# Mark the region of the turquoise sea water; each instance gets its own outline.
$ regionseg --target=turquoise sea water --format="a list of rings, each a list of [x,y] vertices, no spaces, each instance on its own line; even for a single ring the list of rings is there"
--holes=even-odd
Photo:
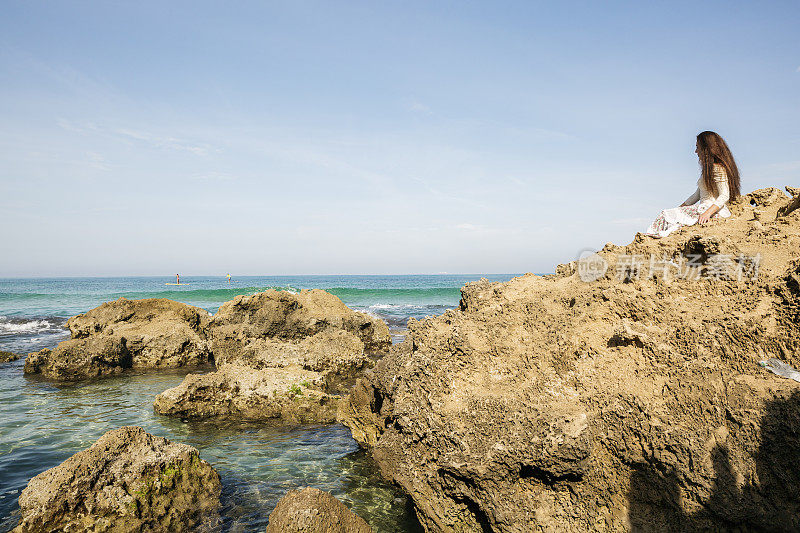
[[[62,462],[76,452],[86,448],[105,432],[123,425],[138,425],[155,434],[195,446],[223,477],[223,531],[263,531],[275,503],[287,490],[305,485],[331,491],[380,532],[415,531],[419,529],[403,495],[381,478],[368,455],[361,450],[343,425],[320,425],[277,428],[260,425],[187,422],[154,414],[151,403],[157,394],[180,383],[186,371],[135,374],[62,386],[22,374],[22,360],[0,366],[0,532],[12,529],[19,519],[18,496],[31,477]],[[63,325],[68,317],[121,297],[132,299],[160,296],[215,311],[221,304],[239,294],[248,294],[271,288],[290,290],[321,287],[339,296],[349,306],[385,319],[398,340],[408,318],[438,314],[457,305],[462,284],[483,276],[318,276],[238,278],[230,285],[221,277],[181,277],[186,286],[167,286],[174,278],[114,278],[0,279],[0,350],[26,353],[53,346],[69,336]],[[505,281],[513,275],[484,275],[491,280]]]

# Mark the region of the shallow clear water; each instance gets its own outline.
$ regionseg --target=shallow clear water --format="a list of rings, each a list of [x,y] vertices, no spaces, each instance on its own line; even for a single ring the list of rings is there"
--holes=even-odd
[[[223,531],[263,531],[276,502],[290,489],[310,485],[333,493],[380,532],[416,531],[420,530],[404,496],[381,478],[375,465],[342,425],[321,425],[284,428],[250,424],[188,422],[154,414],[151,404],[157,394],[180,383],[187,371],[134,374],[69,385],[57,385],[22,374],[23,360],[0,366],[0,532],[13,528],[19,520],[18,496],[31,477],[66,460],[71,455],[92,445],[104,432],[126,425],[139,425],[154,434],[194,446],[222,477]],[[302,277],[246,278],[230,287],[222,278],[181,278],[190,285],[170,288],[164,285],[168,278],[122,278],[27,280],[0,280],[0,349],[23,353],[54,346],[69,335],[63,327],[66,318],[123,295],[128,298],[166,297],[214,311],[237,294],[250,294],[271,286],[284,289],[325,288],[338,295],[347,305],[383,318],[398,335],[409,318],[437,314],[458,304],[460,285],[481,276],[306,276]],[[502,281],[512,276],[486,276]]]
[[[311,486],[329,491],[348,504],[378,531],[413,531],[414,523],[403,496],[380,478],[369,458],[352,439],[348,430],[339,424],[282,428],[235,424],[189,423],[155,414],[151,405],[156,394],[181,382],[183,373],[129,375],[66,386],[55,386],[42,380],[23,377],[19,360],[0,369],[0,531],[12,529],[19,520],[17,497],[32,475],[59,464],[73,454],[88,447],[107,431],[125,425],[138,425],[155,434],[197,447],[202,458],[213,464],[223,480],[223,529],[241,531],[263,530],[272,509],[285,492],[299,486]]]

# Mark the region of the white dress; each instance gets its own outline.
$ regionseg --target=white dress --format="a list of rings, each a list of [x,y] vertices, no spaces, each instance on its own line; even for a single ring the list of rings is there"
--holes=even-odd
[[[731,214],[726,204],[730,197],[727,174],[724,167],[714,163],[712,175],[719,191],[716,197],[706,188],[701,176],[697,184],[697,190],[683,203],[687,205],[663,210],[645,232],[646,235],[657,237],[666,237],[683,226],[690,226],[696,224],[700,215],[714,204],[720,208],[712,218],[722,217],[727,219]]]

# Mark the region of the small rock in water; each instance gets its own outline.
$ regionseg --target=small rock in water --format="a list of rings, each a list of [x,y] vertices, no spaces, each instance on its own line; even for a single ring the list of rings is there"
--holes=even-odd
[[[61,464],[34,477],[22,492],[19,501],[22,518],[14,533],[34,531],[172,531],[188,530],[205,520],[212,519],[219,502],[221,487],[219,475],[208,463],[200,459],[196,448],[149,434],[139,427],[124,427],[108,432],[89,448],[74,455]]]
[[[304,489],[290,491],[279,501],[275,509],[270,515],[266,533],[372,533],[370,526],[360,517],[348,509],[344,504],[329,493],[315,488],[302,488]]]
[[[17,354],[11,352],[5,351],[0,351],[0,363],[12,362],[13,361],[17,360],[20,356]]]

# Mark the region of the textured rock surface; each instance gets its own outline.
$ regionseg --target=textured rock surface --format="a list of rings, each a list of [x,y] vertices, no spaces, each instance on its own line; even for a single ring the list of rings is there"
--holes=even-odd
[[[323,290],[314,289],[293,293],[271,290],[248,296],[238,296],[220,307],[212,322],[210,330],[214,344],[215,355],[221,362],[239,356],[254,341],[260,339],[301,340],[327,330],[341,330],[358,336],[368,353],[383,353],[391,346],[391,337],[385,323],[368,315],[351,310],[337,297]]]
[[[252,364],[257,368],[297,365],[324,373],[326,389],[334,390],[348,387],[362,370],[372,364],[366,354],[385,353],[392,342],[385,322],[347,308],[336,296],[321,290],[306,290],[297,294],[272,290],[249,296],[240,296],[224,304],[213,318],[204,310],[166,299],[120,300],[106,303],[84,314],[73,317],[67,322],[72,338],[59,344],[55,349],[29,354],[24,372],[64,381],[116,374],[128,369],[173,368],[198,365],[216,360],[219,366],[226,363]]]
[[[794,467],[800,455],[800,383],[776,377],[758,366],[758,361],[773,356],[800,368],[800,210],[776,221],[776,211],[790,201],[777,188],[753,192],[731,207],[735,218],[683,230],[661,241],[639,236],[627,247],[608,245],[599,253],[610,265],[605,275],[590,284],[580,280],[574,263],[559,266],[554,276],[523,276],[506,283],[477,282],[463,287],[460,308],[435,318],[410,322],[407,339],[362,378],[338,414],[357,440],[370,447],[384,475],[401,485],[411,495],[421,522],[428,531],[585,531],[798,530],[800,526],[800,470]],[[642,255],[647,262],[650,254],[676,259],[680,253],[696,254],[709,275],[714,254],[761,255],[758,280],[670,279],[632,276],[621,256]]]
[[[208,362],[211,357],[210,344],[206,339],[205,330],[210,320],[209,314],[204,310],[169,300],[160,299],[129,300],[122,298],[106,303],[84,314],[73,317],[67,322],[72,338],[59,344],[54,350],[45,350],[29,355],[25,367],[25,373],[39,373],[50,379],[73,380],[118,373],[126,369],[172,368],[197,365]]]
[[[13,361],[18,360],[20,356],[17,354],[11,352],[5,351],[0,351],[0,363],[12,362]]]
[[[221,487],[219,477],[211,466],[199,458],[197,449],[148,434],[140,427],[123,427],[107,433],[88,449],[74,455],[63,463],[34,477],[19,497],[22,520],[14,532],[65,531],[104,531],[127,532],[150,531],[185,531],[207,520],[212,520],[218,504]]]
[[[269,523],[266,529],[266,533],[369,533],[373,531],[365,521],[351,511],[341,502],[329,493],[313,488],[289,491],[278,503],[274,511],[270,514]]]
[[[362,372],[373,365],[373,360],[367,354],[367,345],[373,350],[385,350],[391,341],[385,323],[349,309],[338,298],[324,291],[312,290],[297,294],[269,291],[251,296],[240,296],[222,306],[208,328],[218,370],[210,374],[188,376],[182,384],[159,395],[154,402],[154,409],[161,414],[195,418],[228,417],[290,424],[301,423],[328,423],[335,422],[340,393],[347,391]]]
[[[218,370],[209,374],[187,376],[181,384],[158,395],[154,403],[154,410],[161,414],[192,418],[233,417],[237,419],[273,421],[284,424],[317,423],[335,423],[339,396],[328,394],[320,390],[323,383],[318,373],[300,369],[296,367],[258,369],[233,363],[224,365]]]
[[[354,335],[345,331],[330,329],[300,340],[288,341],[271,338],[255,338],[243,343],[238,352],[229,351],[217,359],[217,366],[220,368],[229,363],[248,366],[258,370],[270,368],[298,368],[318,373],[322,381],[320,386],[330,392],[340,392],[349,389],[362,372],[373,365],[373,361],[365,352],[364,344]]]

